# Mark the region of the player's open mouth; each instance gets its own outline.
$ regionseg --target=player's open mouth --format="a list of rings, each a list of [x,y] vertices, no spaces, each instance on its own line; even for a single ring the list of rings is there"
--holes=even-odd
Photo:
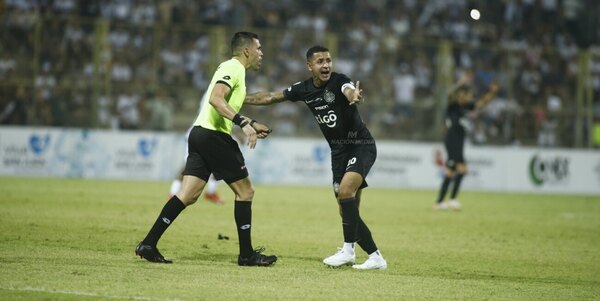
[[[323,77],[329,77],[329,76],[331,72],[329,71],[322,71],[321,74]]]

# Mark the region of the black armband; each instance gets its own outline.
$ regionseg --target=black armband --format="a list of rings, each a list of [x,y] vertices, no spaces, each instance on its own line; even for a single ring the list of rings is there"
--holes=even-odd
[[[244,119],[239,113],[235,115],[232,120],[234,124],[239,125],[237,126],[243,127],[242,124],[242,123],[244,120]]]

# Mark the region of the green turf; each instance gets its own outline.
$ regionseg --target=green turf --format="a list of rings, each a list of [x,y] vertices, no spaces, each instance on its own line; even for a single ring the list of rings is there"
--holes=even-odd
[[[280,259],[274,267],[240,267],[236,265],[237,241],[233,216],[232,195],[223,184],[219,189],[229,199],[223,207],[202,201],[184,211],[159,243],[161,252],[176,262],[171,265],[151,264],[134,256],[134,247],[144,236],[162,207],[169,184],[165,182],[146,182],[0,178],[0,300],[386,300],[600,300],[600,197],[564,196],[463,192],[460,197],[465,209],[461,212],[433,212],[431,206],[437,192],[370,188],[364,191],[361,212],[389,265],[386,271],[358,271],[348,267],[334,269],[324,266],[321,260],[335,251],[342,243],[341,223],[330,188],[258,186],[253,207],[253,244],[267,247],[267,253],[276,253]],[[229,236],[231,240],[217,240],[218,233]],[[357,260],[362,262],[367,256],[359,251]]]

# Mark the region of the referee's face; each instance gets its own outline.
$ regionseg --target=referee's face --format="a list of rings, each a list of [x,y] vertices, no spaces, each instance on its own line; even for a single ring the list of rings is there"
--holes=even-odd
[[[307,62],[308,69],[311,73],[314,80],[316,84],[327,82],[330,78],[332,71],[333,67],[332,60],[331,56],[329,52],[315,52],[312,56]]]
[[[259,40],[257,39],[253,39],[252,43],[248,48],[247,46],[248,52],[248,60],[250,64],[250,69],[253,70],[259,70],[261,66],[263,54],[262,51],[262,47]]]

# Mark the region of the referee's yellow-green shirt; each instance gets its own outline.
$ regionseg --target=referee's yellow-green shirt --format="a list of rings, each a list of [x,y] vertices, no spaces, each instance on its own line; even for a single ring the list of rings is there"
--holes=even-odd
[[[222,83],[227,85],[231,88],[231,92],[226,96],[226,100],[235,112],[239,112],[243,104],[246,95],[245,74],[245,68],[237,59],[233,58],[229,60],[221,63],[214,74],[206,93],[209,98],[214,88],[217,83]],[[203,103],[199,114],[194,123],[195,126],[200,126],[204,128],[230,134],[232,130],[233,122],[220,115],[216,110],[209,102],[207,98]]]

